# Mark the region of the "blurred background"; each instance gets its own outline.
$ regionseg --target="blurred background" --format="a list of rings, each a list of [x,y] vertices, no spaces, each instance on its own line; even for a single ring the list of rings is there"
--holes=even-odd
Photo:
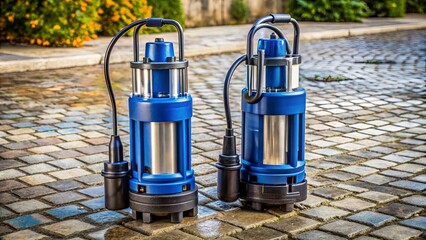
[[[23,0],[1,0],[0,5],[0,42],[21,43],[44,46],[60,46],[81,47],[86,42],[101,36],[112,36],[124,26],[137,19],[152,17],[158,17],[175,19],[187,28],[207,26],[252,23],[256,18],[272,13],[289,13],[298,20],[310,21],[341,22],[361,22],[364,17],[402,17],[407,13],[426,13],[426,0],[383,0],[379,1],[371,0],[139,0],[135,1],[127,0],[39,0],[35,1]],[[163,31],[173,31],[173,28],[164,27],[160,29],[144,29],[143,33],[149,33]]]

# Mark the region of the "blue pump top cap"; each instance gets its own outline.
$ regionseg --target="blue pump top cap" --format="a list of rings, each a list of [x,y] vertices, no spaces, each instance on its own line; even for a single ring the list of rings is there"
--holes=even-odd
[[[166,42],[161,38],[156,38],[154,42],[147,42],[145,48],[145,57],[150,59],[152,63],[153,62],[167,62],[167,57],[174,57],[174,50],[172,42]],[[166,70],[152,70],[153,96],[158,97],[162,95],[168,94],[169,90],[169,70],[165,69]]]
[[[172,57],[174,56],[174,52],[173,43],[171,42],[166,42],[161,38],[157,38],[156,37],[155,42],[147,42],[145,48],[145,57],[150,59],[153,62],[165,62],[167,61],[167,57]]]
[[[265,50],[265,57],[282,57],[286,55],[286,44],[283,38],[277,38],[277,36],[273,33],[271,35],[269,39],[259,39],[258,44],[258,49],[262,49]]]
[[[286,54],[286,44],[285,40],[281,38],[277,38],[277,36],[273,33],[269,39],[259,39],[258,44],[258,49],[262,49],[265,50],[265,58],[278,57],[284,57]],[[284,89],[286,85],[285,82],[285,71],[284,66],[276,66],[274,67],[266,67],[266,88],[271,88]]]

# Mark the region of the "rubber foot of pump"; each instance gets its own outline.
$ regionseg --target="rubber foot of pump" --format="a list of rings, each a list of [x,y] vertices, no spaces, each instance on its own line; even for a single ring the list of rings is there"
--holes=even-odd
[[[241,182],[240,189],[240,198],[244,205],[253,209],[253,210],[260,211],[266,208],[271,207],[279,207],[282,211],[289,212],[293,210],[295,202],[301,202],[307,198],[307,184],[306,179],[304,182],[298,183],[282,185],[266,185],[254,183],[245,182]]]
[[[291,204],[285,204],[280,206],[280,209],[284,212],[289,212],[293,211],[294,207],[294,203],[289,203]]]
[[[171,222],[174,223],[178,223],[182,222],[183,218],[183,212],[179,212],[175,213],[171,213]]]
[[[136,192],[130,192],[130,207],[132,211],[133,218],[137,220],[140,219],[145,223],[151,223],[157,218],[169,216],[172,223],[179,223],[183,221],[183,217],[186,216],[194,217],[198,214],[198,210],[197,206],[198,202],[198,191],[196,187],[194,190],[175,194],[165,195],[155,195],[135,193]]]
[[[196,207],[188,211],[188,216],[190,217],[194,217],[198,215],[198,207]]]
[[[259,211],[263,210],[263,204],[259,202],[252,202],[251,204],[251,208],[254,210]]]

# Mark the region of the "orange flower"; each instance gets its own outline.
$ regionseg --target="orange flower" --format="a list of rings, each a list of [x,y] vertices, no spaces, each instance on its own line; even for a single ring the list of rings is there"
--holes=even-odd
[[[35,39],[30,39],[30,44],[34,44],[35,43]]]
[[[111,16],[111,20],[114,22],[117,22],[120,18],[120,17],[117,12],[114,12],[112,18]]]
[[[44,40],[43,42],[43,46],[49,46],[50,44],[51,43],[47,40]]]
[[[8,21],[11,22],[15,21],[14,20],[14,16],[13,15],[9,15],[8,17]]]
[[[37,45],[41,45],[42,44],[42,40],[41,39],[37,39],[36,41]]]
[[[30,21],[30,24],[32,28],[34,28],[38,25],[39,21],[37,20],[34,20]]]
[[[105,6],[108,8],[109,8],[115,4],[114,1],[110,0],[106,0]]]
[[[81,2],[80,5],[81,5],[80,8],[82,11],[86,11],[87,5],[87,3],[83,2]]]
[[[104,12],[102,8],[100,8],[97,10],[98,14],[103,14]]]

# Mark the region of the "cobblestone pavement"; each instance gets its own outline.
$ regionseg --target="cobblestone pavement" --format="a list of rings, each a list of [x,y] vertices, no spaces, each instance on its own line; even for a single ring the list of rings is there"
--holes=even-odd
[[[223,77],[231,63],[239,54],[191,58],[190,69],[191,90],[194,97],[193,138],[193,163],[199,187],[199,217],[186,219],[180,224],[172,224],[162,220],[149,225],[132,220],[128,211],[108,211],[104,209],[102,178],[99,174],[103,161],[107,160],[107,144],[110,132],[110,115],[102,74],[101,66],[1,75],[0,98],[0,235],[5,239],[71,238],[76,239],[190,239],[209,238],[232,239],[396,239],[425,238],[426,222],[426,119],[425,30],[320,41],[302,42],[301,48],[304,59],[301,74],[306,78],[328,76],[352,79],[347,81],[325,82],[304,80],[303,84],[308,91],[307,140],[307,168],[310,193],[307,200],[297,205],[295,211],[286,213],[274,208],[262,213],[243,210],[240,203],[226,204],[217,200],[215,189],[216,176],[214,164],[220,150],[224,126],[221,96]],[[115,86],[119,93],[119,104],[122,115],[126,115],[126,96],[130,91],[130,69],[127,64],[113,66]],[[244,67],[236,74],[232,89],[232,102],[236,124],[240,126],[239,95],[243,83]],[[125,142],[128,142],[127,117],[120,117]]]

